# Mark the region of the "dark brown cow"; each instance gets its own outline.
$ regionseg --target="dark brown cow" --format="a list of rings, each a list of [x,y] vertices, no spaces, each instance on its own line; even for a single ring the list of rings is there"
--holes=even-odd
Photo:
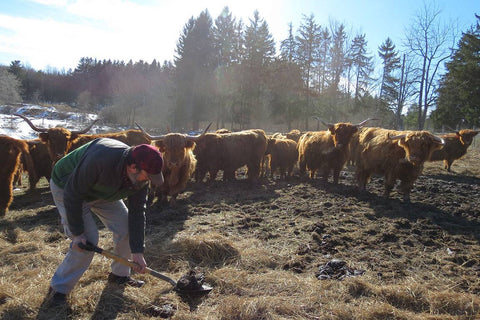
[[[293,140],[298,143],[299,139],[302,134],[298,129],[292,129],[291,131],[285,134],[286,138],[289,139]]]
[[[301,136],[298,144],[300,173],[302,174],[308,169],[310,173],[310,178],[314,178],[317,171],[319,169],[324,180],[328,180],[329,173],[333,170],[333,180],[334,184],[338,184],[339,175],[348,157],[349,145],[351,139],[355,132],[372,119],[368,119],[358,124],[344,123],[329,124],[322,121],[328,127],[328,131],[322,131],[308,132]]]
[[[445,141],[445,145],[441,149],[433,151],[430,161],[437,161],[444,160],[445,169],[450,172],[452,163],[456,160],[459,159],[465,155],[469,146],[470,146],[473,141],[473,138],[480,132],[477,130],[464,129],[451,134],[441,135],[439,136]]]
[[[358,139],[355,158],[356,168],[356,174],[360,192],[364,190],[372,174],[377,174],[384,175],[384,196],[388,198],[398,178],[401,182],[399,187],[405,201],[409,201],[410,197],[410,193],[414,183],[423,170],[424,162],[429,159],[433,151],[442,147],[444,143],[443,139],[431,134],[427,131],[398,131],[379,128],[365,128],[360,134],[355,136],[354,139]]]
[[[71,143],[70,150],[69,148],[68,152],[72,151],[88,142],[98,138],[109,138],[118,140],[128,145],[133,146],[141,144],[150,144],[151,140],[147,138],[141,130],[129,129],[129,130],[117,132],[106,133],[87,135],[86,134],[80,135],[75,139]]]
[[[278,139],[271,137],[273,138],[268,138],[266,152],[264,152],[270,156],[269,162],[270,172],[270,176],[272,180],[277,169],[279,170],[280,174],[280,179],[286,179],[292,175],[293,169],[298,159],[298,155],[297,144],[294,140],[288,139]]]
[[[43,142],[47,144],[48,151],[51,159],[54,163],[64,156],[71,147],[72,141],[76,139],[80,135],[85,133],[89,131],[97,120],[96,120],[86,128],[82,130],[76,131],[71,131],[67,129],[61,127],[49,128],[40,128],[34,125],[28,118],[24,116],[19,114],[14,114],[17,116],[25,120],[29,124],[31,128],[39,133],[39,137]]]
[[[29,154],[28,146],[24,141],[5,136],[0,136],[0,151],[2,155],[0,158],[0,216],[4,216],[6,213],[13,199],[13,181],[15,173],[21,164],[21,156],[24,155],[26,168],[34,172],[32,159]]]
[[[50,182],[52,167],[52,162],[48,150],[47,145],[39,139],[34,139],[30,140],[23,140],[28,144],[29,152],[33,161],[33,169],[35,170],[34,174],[29,173],[29,191],[32,191],[36,189],[36,186],[41,177],[45,177],[49,183]],[[27,167],[24,169],[28,171]]]
[[[248,180],[253,183],[259,178],[261,162],[265,153],[267,137],[264,131],[260,129],[252,129],[237,132],[221,134],[213,133],[207,133],[196,141],[196,146],[194,153],[197,159],[197,170],[195,176],[197,182],[202,181],[208,171],[210,175],[210,180],[214,180],[219,170],[223,170],[223,181],[230,181],[235,180],[235,173],[237,169],[245,165],[247,166]]]
[[[162,194],[162,201],[168,201],[167,197],[171,196],[169,203],[171,207],[175,207],[178,194],[185,190],[187,184],[194,172],[196,167],[196,159],[193,153],[195,146],[195,142],[207,131],[210,126],[207,127],[202,135],[194,136],[178,133],[171,133],[159,136],[152,136],[145,131],[137,124],[149,140],[153,141],[162,153],[164,161],[164,165],[162,171],[164,178],[164,182],[162,186],[158,187],[152,187],[153,192],[151,192],[149,202],[152,202],[156,192]]]

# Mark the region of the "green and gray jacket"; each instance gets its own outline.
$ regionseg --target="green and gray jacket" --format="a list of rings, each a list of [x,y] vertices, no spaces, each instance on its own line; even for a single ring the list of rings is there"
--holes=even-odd
[[[109,201],[115,201],[128,197],[127,201],[130,245],[132,253],[143,253],[144,249],[145,215],[145,208],[147,192],[147,186],[139,190],[134,188],[130,182],[125,183],[126,167],[126,159],[132,148],[122,142],[113,139],[101,138],[92,141],[71,152],[59,160],[55,165],[52,172],[52,180],[56,185],[64,190],[64,201],[69,229],[75,235],[81,235],[84,231],[82,212],[82,206],[83,202],[101,199]]]

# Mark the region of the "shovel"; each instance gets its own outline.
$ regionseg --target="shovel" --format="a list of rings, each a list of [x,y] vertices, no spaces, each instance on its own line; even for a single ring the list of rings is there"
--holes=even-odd
[[[146,272],[153,276],[170,283],[175,291],[180,294],[190,295],[201,294],[205,294],[209,293],[212,289],[212,287],[202,283],[204,281],[197,281],[194,275],[194,273],[190,272],[190,275],[186,275],[181,278],[178,282],[167,276],[162,274],[157,271],[147,267]],[[81,249],[98,253],[106,257],[114,260],[120,263],[133,268],[138,265],[134,262],[119,256],[111,252],[105,250],[88,242],[87,244],[79,243],[78,245]]]

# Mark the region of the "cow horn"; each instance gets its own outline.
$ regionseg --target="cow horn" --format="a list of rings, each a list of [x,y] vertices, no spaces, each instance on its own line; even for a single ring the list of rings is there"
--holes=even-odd
[[[44,128],[39,128],[34,125],[29,119],[22,115],[18,114],[13,114],[16,116],[20,117],[26,121],[32,129],[38,132],[47,132],[48,129]]]
[[[195,136],[193,136],[187,135],[187,138],[192,140],[194,141],[199,140],[197,139],[205,135],[208,130],[212,124],[212,122],[209,123],[209,124],[202,133],[202,134]]]
[[[394,137],[390,136],[390,133],[388,133],[388,139],[392,140],[396,140],[400,139],[405,138],[407,134],[404,134],[393,136]]]
[[[376,118],[369,118],[355,125],[356,127],[361,128],[369,121],[375,120],[379,120]]]
[[[84,134],[90,130],[93,126],[99,119],[94,120],[87,128],[86,128],[82,130],[75,131],[71,131],[72,134]]]
[[[432,135],[434,142],[435,142],[441,145],[444,145],[445,143],[444,139],[441,138],[435,135]]]
[[[167,135],[153,136],[148,133],[136,122],[135,123],[135,124],[142,132],[148,139],[153,140],[160,140],[165,138],[166,136]]]
[[[334,126],[334,124],[327,123],[317,116],[312,116],[312,118],[316,120],[321,122],[323,124],[328,127]]]

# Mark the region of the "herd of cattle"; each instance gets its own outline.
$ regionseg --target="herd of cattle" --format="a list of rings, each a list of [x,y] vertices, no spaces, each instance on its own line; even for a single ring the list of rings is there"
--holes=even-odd
[[[401,183],[399,187],[404,199],[408,201],[413,184],[422,171],[424,162],[443,160],[449,172],[454,160],[464,156],[478,131],[467,129],[444,135],[436,136],[427,131],[398,131],[366,126],[370,118],[358,124],[344,123],[333,124],[322,122],[329,130],[302,132],[293,130],[286,134],[278,133],[267,135],[261,128],[234,132],[223,129],[208,133],[208,127],[200,135],[190,135],[179,133],[170,133],[158,136],[152,136],[137,124],[139,130],[134,129],[118,132],[92,135],[86,134],[95,123],[80,131],[71,131],[61,127],[39,128],[23,115],[15,114],[27,122],[33,130],[39,132],[39,139],[22,140],[0,135],[0,149],[4,156],[0,160],[0,216],[4,216],[13,199],[13,183],[23,170],[28,172],[30,190],[34,190],[40,178],[44,177],[49,181],[53,164],[70,151],[89,141],[101,137],[113,138],[132,146],[144,143],[154,144],[164,155],[164,185],[157,187],[152,185],[149,201],[157,194],[165,202],[169,196],[169,206],[175,206],[177,195],[183,191],[190,180],[204,181],[207,176],[210,181],[216,179],[218,171],[223,171],[223,181],[235,180],[237,169],[246,166],[248,181],[254,182],[269,171],[271,179],[278,170],[281,180],[290,177],[295,166],[299,167],[300,176],[307,171],[312,179],[317,175],[326,181],[332,172],[334,184],[338,183],[339,175],[347,161],[354,165],[359,191],[365,190],[372,174],[384,175],[384,196],[388,197],[398,179]]]

